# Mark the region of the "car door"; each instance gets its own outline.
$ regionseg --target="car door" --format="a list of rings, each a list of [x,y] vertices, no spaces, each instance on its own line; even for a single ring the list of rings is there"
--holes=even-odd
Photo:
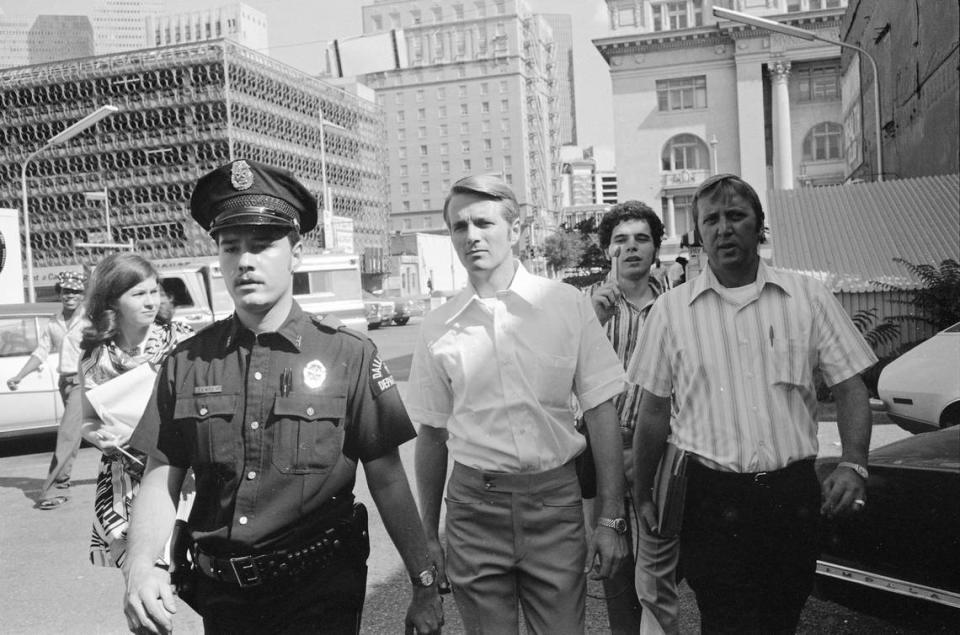
[[[28,374],[20,383],[16,391],[10,391],[5,381],[16,374],[23,366],[37,345],[38,335],[46,326],[48,317],[24,316],[0,316],[0,387],[0,435],[6,436],[13,432],[56,427],[62,412],[62,405],[57,386],[58,378],[57,371],[58,353],[52,353],[39,369]]]

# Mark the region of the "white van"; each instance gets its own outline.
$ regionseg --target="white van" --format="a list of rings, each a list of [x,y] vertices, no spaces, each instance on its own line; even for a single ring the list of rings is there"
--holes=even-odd
[[[363,330],[367,323],[363,305],[359,258],[355,255],[325,253],[305,255],[293,278],[294,298],[306,312],[322,315],[333,315],[350,328]],[[233,302],[228,293],[216,259],[203,258],[186,265],[182,259],[175,262],[156,262],[164,289],[175,305],[175,319],[186,323],[197,330],[216,320],[229,316],[233,311]]]

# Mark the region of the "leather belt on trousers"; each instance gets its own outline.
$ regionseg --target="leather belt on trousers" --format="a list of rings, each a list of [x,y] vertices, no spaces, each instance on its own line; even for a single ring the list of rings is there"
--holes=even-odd
[[[205,575],[219,581],[238,585],[242,588],[257,586],[277,580],[292,577],[322,568],[352,553],[364,553],[359,551],[367,542],[366,512],[362,505],[358,505],[360,511],[355,507],[354,518],[348,518],[320,532],[322,537],[317,541],[297,549],[281,550],[265,554],[230,557],[216,557],[195,547],[192,553],[194,565]],[[362,513],[362,523],[357,522]]]
[[[768,471],[744,473],[721,471],[710,468],[697,461],[691,461],[687,470],[692,474],[701,473],[709,473],[708,478],[715,482],[742,483],[767,487],[775,486],[782,483],[786,483],[813,471],[814,458],[797,460],[782,469]]]

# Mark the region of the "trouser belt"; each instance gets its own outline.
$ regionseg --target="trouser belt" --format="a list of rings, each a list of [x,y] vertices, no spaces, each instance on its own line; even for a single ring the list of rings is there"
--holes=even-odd
[[[688,471],[691,476],[704,475],[715,483],[746,484],[768,487],[775,486],[801,478],[813,472],[814,458],[809,458],[796,461],[781,469],[768,471],[743,473],[722,471],[710,468],[695,460],[688,463]]]
[[[321,537],[316,541],[296,549],[281,550],[265,554],[228,557],[220,557],[212,555],[195,546],[192,553],[194,565],[206,576],[219,581],[238,585],[242,588],[252,587],[314,571],[351,555],[360,556],[365,560],[369,549],[366,510],[361,503],[354,504],[353,516],[341,520],[320,532]]]

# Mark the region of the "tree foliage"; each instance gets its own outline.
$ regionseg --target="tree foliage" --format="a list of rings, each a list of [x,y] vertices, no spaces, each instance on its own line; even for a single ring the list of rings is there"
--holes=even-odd
[[[544,242],[544,255],[547,265],[555,274],[568,268],[577,266],[581,259],[584,247],[580,236],[572,232],[561,231],[548,236]]]
[[[904,265],[921,284],[919,288],[912,290],[911,304],[919,310],[923,319],[932,324],[938,332],[960,321],[960,263],[952,259],[943,260],[938,266],[927,264],[913,264],[901,258],[895,258],[894,261]]]

